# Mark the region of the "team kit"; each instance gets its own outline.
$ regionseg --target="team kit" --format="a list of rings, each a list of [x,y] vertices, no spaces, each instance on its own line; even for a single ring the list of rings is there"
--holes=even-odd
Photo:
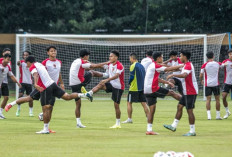
[[[3,114],[4,108],[7,113],[13,106],[17,105],[16,116],[20,116],[21,104],[28,102],[29,106],[29,116],[33,116],[33,100],[40,100],[43,113],[40,114],[40,120],[43,120],[44,126],[41,131],[35,132],[38,134],[44,134],[55,133],[49,126],[56,98],[61,98],[67,101],[74,99],[76,104],[75,114],[78,128],[85,128],[80,119],[81,114],[81,98],[85,98],[92,102],[95,93],[103,89],[107,93],[112,93],[111,99],[113,100],[116,116],[116,123],[109,128],[116,129],[121,129],[120,118],[121,117],[120,104],[125,87],[124,76],[124,67],[120,61],[120,53],[116,50],[112,50],[109,54],[109,61],[95,64],[89,61],[90,51],[87,49],[80,49],[78,58],[72,62],[69,73],[69,85],[72,91],[71,95],[66,92],[61,72],[62,62],[56,58],[57,54],[57,47],[51,46],[46,49],[49,58],[39,63],[30,51],[25,51],[21,54],[23,59],[17,62],[20,74],[19,82],[12,72],[11,65],[11,49],[5,48],[2,53],[3,57],[0,60],[0,96],[3,98],[0,110],[0,119],[6,119]],[[178,101],[176,114],[174,117],[173,123],[169,125],[165,124],[164,128],[174,132],[177,128],[179,122],[182,116],[183,110],[186,107],[189,121],[190,131],[182,136],[196,136],[194,110],[198,92],[198,85],[193,64],[190,62],[191,58],[191,53],[188,49],[183,49],[179,52],[172,50],[169,54],[170,59],[163,61],[163,54],[160,52],[155,52],[147,49],[145,58],[139,64],[137,53],[132,53],[128,56],[131,63],[129,79],[129,91],[127,97],[127,107],[128,119],[121,123],[133,123],[132,116],[132,103],[140,103],[144,109],[145,115],[147,119],[147,126],[146,135],[158,135],[152,128],[153,120],[156,108],[157,98],[163,98],[169,95]],[[216,120],[227,119],[231,114],[228,107],[227,96],[232,88],[232,51],[228,50],[228,58],[221,63],[214,61],[214,52],[207,52],[206,56],[208,61],[202,65],[200,73],[200,83],[205,86],[207,116],[208,121],[212,119],[210,109],[210,105],[212,94],[214,95],[216,102]],[[18,99],[7,104],[9,98],[8,77],[19,86],[19,95]],[[222,92],[222,99],[226,112],[225,116],[221,119],[220,110],[220,101],[219,72],[222,68],[224,71],[224,82]],[[86,91],[85,87],[90,83],[93,77],[102,77],[103,79],[94,87],[90,91]],[[161,72],[168,73],[166,79],[161,79],[159,76]],[[104,72],[95,71],[98,68],[104,69]],[[165,84],[166,88],[160,87],[160,83]],[[172,90],[176,85],[178,92]]]

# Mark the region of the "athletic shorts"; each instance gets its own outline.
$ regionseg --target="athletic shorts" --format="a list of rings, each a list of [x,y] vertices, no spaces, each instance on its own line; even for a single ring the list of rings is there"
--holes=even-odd
[[[6,83],[2,83],[1,88],[1,95],[4,96],[9,96],[9,91],[8,84]]]
[[[19,90],[19,93],[23,93],[23,95],[26,90],[26,95],[29,95],[32,91],[32,85],[31,84],[21,83],[21,87],[22,86]]]
[[[129,91],[127,98],[127,101],[132,103],[133,102],[146,102],[146,99],[143,91]]]
[[[55,97],[61,98],[65,93],[65,91],[60,88],[56,83],[54,83],[52,84],[42,92],[40,93],[41,95],[41,99],[40,97],[41,104],[42,106],[47,105],[49,104],[53,106],[55,104],[53,104]]]
[[[174,77],[173,79],[174,81],[174,85],[176,85],[179,93],[182,95],[183,95],[183,89],[181,81],[177,78]]]
[[[124,90],[115,88],[110,84],[112,83],[105,83],[106,87],[106,92],[108,93],[112,92],[112,96],[111,97],[114,102],[118,104],[120,104],[122,93],[123,95]]]
[[[194,109],[195,107],[195,103],[197,96],[198,95],[182,95],[182,97],[180,101],[179,100],[179,104],[180,104],[186,107],[186,109]]]
[[[219,86],[211,87],[207,87],[206,85],[205,90],[205,96],[211,96],[213,92],[214,96],[220,95],[220,87]]]
[[[34,100],[39,100],[40,98],[40,92],[36,89],[35,89],[30,93],[30,97]]]
[[[84,86],[84,87],[88,85],[91,81],[92,77],[92,73],[90,72],[85,72],[84,78],[85,78],[84,82],[81,83],[81,84],[70,86],[72,90],[72,93],[76,92],[77,93],[81,93],[81,87]],[[75,101],[77,101],[81,98],[76,98]]]
[[[229,93],[231,89],[232,92],[232,85],[230,85],[225,83],[224,82],[222,91],[228,93]]]
[[[145,94],[147,105],[150,106],[155,105],[157,102],[157,97],[163,98],[168,94],[169,90],[165,88],[160,87],[159,90],[153,93],[149,94]]]

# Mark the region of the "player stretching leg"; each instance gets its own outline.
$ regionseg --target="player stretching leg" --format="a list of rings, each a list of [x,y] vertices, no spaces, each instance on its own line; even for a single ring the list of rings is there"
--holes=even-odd
[[[100,90],[105,90],[107,93],[112,92],[112,97],[111,97],[114,102],[114,104],[116,115],[116,124],[109,128],[121,128],[120,121],[120,119],[121,113],[119,104],[120,106],[121,97],[123,93],[124,89],[124,68],[122,64],[118,61],[119,56],[119,52],[116,50],[112,50],[109,57],[110,62],[108,65],[108,73],[110,74],[103,74],[105,75],[109,75],[109,78],[101,81],[101,82],[90,91],[86,94],[90,94],[92,97],[92,95]]]
[[[27,97],[32,91],[32,83],[31,74],[25,62],[25,60],[30,54],[31,56],[31,52],[27,51],[24,51],[23,54],[23,60],[18,61],[17,64],[19,66],[20,78],[20,83],[22,87],[19,90],[19,95],[18,99],[19,98],[23,97],[25,90],[26,92]],[[34,116],[33,113],[33,101],[31,101],[33,100],[29,101],[29,115],[30,117]],[[16,113],[16,116],[20,116],[21,105],[19,103],[18,106]]]
[[[85,69],[89,69],[100,68],[107,64],[108,62],[97,64],[93,64],[88,62],[90,54],[90,51],[86,49],[81,49],[79,54],[80,56],[81,57],[77,59],[73,61],[73,62],[70,69],[69,80],[69,85],[71,86],[72,92],[82,93],[81,92],[81,88],[85,87],[86,85],[90,83],[92,77],[102,77],[102,73],[94,71],[91,71],[85,72]],[[81,117],[81,100],[80,98],[76,98],[75,100],[76,104],[76,108],[75,112],[77,124],[77,128],[84,128],[87,126],[84,126],[81,122],[80,115]]]
[[[206,56],[207,56],[208,61],[202,65],[200,75],[200,80],[203,86],[204,84],[205,86],[205,93],[206,99],[207,97],[206,104],[207,114],[208,120],[211,120],[211,115],[210,111],[211,107],[210,102],[211,104],[211,97],[213,92],[216,102],[216,120],[222,120],[222,118],[220,116],[220,90],[218,77],[221,64],[221,63],[214,61],[214,53],[212,52],[207,52]],[[205,74],[205,84],[203,78],[203,77]]]
[[[164,125],[164,127],[172,131],[176,131],[177,126],[182,116],[183,108],[186,107],[188,115],[189,120],[190,130],[188,133],[183,135],[184,136],[196,136],[195,129],[195,117],[193,112],[194,106],[195,108],[195,103],[198,92],[198,86],[197,81],[195,76],[195,72],[194,68],[192,64],[189,60],[191,56],[191,52],[187,50],[181,50],[181,55],[180,53],[181,58],[180,58],[183,63],[184,63],[184,67],[182,69],[181,74],[172,74],[167,77],[167,79],[174,77],[183,78],[181,79],[182,83],[183,91],[183,95],[177,107],[177,112],[173,123],[171,124],[173,125]]]
[[[161,65],[160,65],[163,61],[163,57],[162,53],[158,52],[154,52],[153,54],[153,58],[154,60],[149,66],[146,72],[145,80],[144,85],[144,92],[150,111],[148,115],[147,124],[147,130],[146,135],[157,135],[157,133],[152,130],[153,119],[154,117],[156,106],[157,101],[157,97],[159,97],[163,98],[166,96],[171,96],[177,100],[179,100],[181,99],[181,95],[165,88],[159,87],[159,82],[161,83],[171,85],[169,86],[174,87],[174,85],[170,82],[159,78],[160,72],[162,71],[166,72],[179,69],[180,68],[184,66],[182,65],[181,65],[170,67],[165,67]]]

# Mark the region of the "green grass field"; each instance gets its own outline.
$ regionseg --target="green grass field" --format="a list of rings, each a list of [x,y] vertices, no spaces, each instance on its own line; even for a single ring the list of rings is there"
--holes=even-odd
[[[168,124],[172,123],[176,110],[177,101],[173,100],[158,100],[156,113],[154,120],[153,129],[160,134],[156,136],[145,136],[146,126],[146,119],[142,108],[140,104],[134,104],[133,120],[134,124],[122,124],[122,128],[115,130],[109,129],[115,122],[115,115],[112,101],[96,101],[91,103],[87,101],[83,101],[82,106],[82,122],[88,128],[80,129],[76,128],[76,122],[74,114],[75,106],[73,101],[66,102],[64,101],[57,101],[54,108],[52,120],[50,124],[50,128],[58,132],[54,134],[44,135],[38,135],[34,133],[42,129],[43,123],[38,120],[37,116],[41,110],[39,102],[35,102],[34,111],[35,117],[28,117],[28,104],[23,104],[20,117],[15,117],[16,106],[11,109],[8,113],[3,112],[7,119],[0,121],[0,157],[32,157],[47,156],[51,157],[64,156],[68,156],[106,157],[153,157],[153,154],[158,151],[167,151],[172,150],[178,152],[188,151],[192,153],[197,157],[232,157],[231,143],[232,139],[232,115],[229,119],[220,121],[215,120],[215,102],[213,102],[212,109],[212,116],[213,120],[209,121],[206,119],[205,102],[197,100],[195,112],[196,120],[196,137],[182,137],[183,134],[189,131],[186,111],[184,114],[175,133],[169,131],[164,128],[162,124]],[[123,121],[127,119],[126,104],[125,100],[121,102],[121,120]],[[224,107],[220,115],[224,116]]]

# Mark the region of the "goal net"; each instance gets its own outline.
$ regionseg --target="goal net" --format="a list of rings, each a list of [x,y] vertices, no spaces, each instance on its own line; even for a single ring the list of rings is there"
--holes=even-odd
[[[16,36],[16,60],[20,60],[24,50],[29,50],[36,58],[38,62],[40,62],[47,58],[46,48],[51,45],[56,46],[57,48],[57,58],[62,61],[62,67],[61,71],[65,86],[67,92],[71,92],[69,85],[69,70],[72,62],[77,58],[79,58],[79,50],[85,48],[89,49],[91,53],[89,60],[94,63],[104,62],[108,60],[110,51],[113,50],[118,50],[120,53],[119,61],[124,65],[125,73],[125,89],[123,97],[126,97],[129,87],[128,83],[129,77],[129,69],[130,65],[129,56],[130,52],[135,52],[138,56],[138,60],[141,61],[145,56],[145,50],[152,50],[156,52],[162,52],[165,60],[169,59],[168,53],[173,50],[189,49],[192,53],[191,61],[194,65],[199,87],[199,96],[204,97],[204,88],[199,81],[199,75],[201,66],[206,60],[205,54],[209,51],[213,51],[215,54],[215,58],[218,62],[219,58],[221,45],[225,34],[207,35],[137,35],[47,35],[25,34]],[[90,84],[85,88],[88,90],[98,84],[101,78],[93,78]],[[95,95],[96,98],[107,99],[111,96],[103,91]],[[19,77],[19,72],[17,67],[17,77]],[[165,77],[165,74],[161,74],[161,77]],[[95,69],[99,71],[104,71],[101,69]]]

